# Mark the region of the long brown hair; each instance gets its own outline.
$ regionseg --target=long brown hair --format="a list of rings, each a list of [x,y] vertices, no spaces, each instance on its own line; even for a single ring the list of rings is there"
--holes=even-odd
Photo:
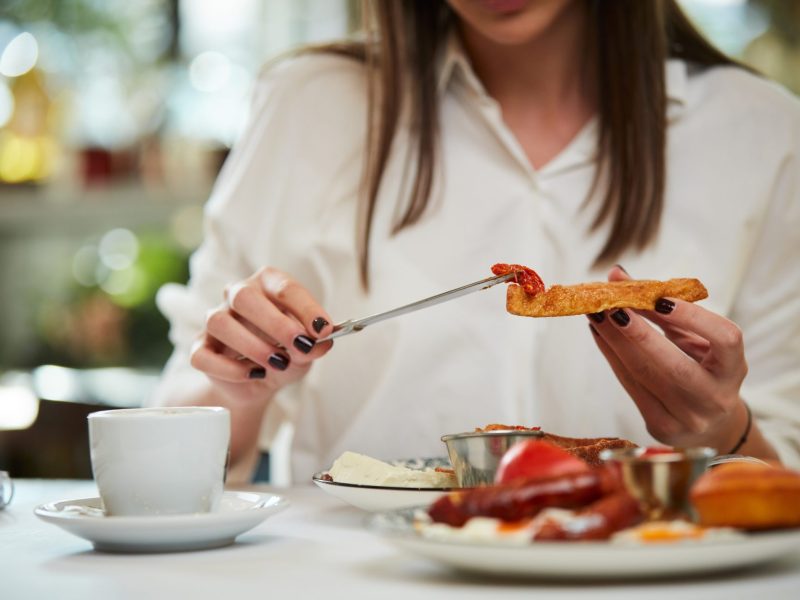
[[[592,191],[603,181],[605,190],[591,229],[595,230],[610,221],[609,235],[596,260],[596,264],[608,264],[629,248],[643,249],[657,232],[664,202],[667,100],[664,77],[665,60],[674,56],[705,67],[737,64],[711,45],[690,22],[675,0],[586,0],[591,12],[589,37],[595,45],[599,118],[598,159]],[[436,76],[437,59],[455,18],[445,0],[363,0],[361,8],[367,40],[360,44],[327,48],[365,61],[368,73],[368,135],[357,243],[362,284],[369,286],[369,249],[373,217],[381,183],[403,111],[407,109],[416,146],[412,149],[413,183],[393,227],[393,234],[418,221],[424,212],[433,187],[436,164],[439,121]],[[406,97],[402,92],[406,87],[412,91]]]

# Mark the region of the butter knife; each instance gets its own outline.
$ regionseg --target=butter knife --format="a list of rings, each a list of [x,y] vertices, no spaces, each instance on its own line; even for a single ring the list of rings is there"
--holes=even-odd
[[[332,333],[326,337],[317,341],[321,342],[358,332],[373,324],[433,306],[506,282],[515,278],[516,273],[511,273],[504,275],[491,277],[462,286],[409,304],[384,312],[358,319],[351,319],[335,325]]]

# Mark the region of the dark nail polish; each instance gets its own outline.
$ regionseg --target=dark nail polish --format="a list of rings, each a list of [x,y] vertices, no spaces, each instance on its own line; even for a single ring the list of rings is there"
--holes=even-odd
[[[599,332],[596,329],[592,324],[589,324],[589,327],[593,335],[598,336],[599,336]]]
[[[262,367],[256,367],[251,369],[248,375],[249,379],[264,379],[266,376],[266,370]]]
[[[329,324],[328,321],[321,317],[318,317],[313,320],[312,325],[313,328],[316,333],[319,333],[325,326]]]
[[[278,353],[274,353],[268,357],[268,363],[274,368],[281,371],[285,370],[289,364],[289,359],[288,357]]]
[[[630,321],[630,317],[624,309],[619,309],[610,314],[612,318],[619,326],[624,327],[628,325]]]
[[[600,324],[604,321],[605,315],[603,312],[597,312],[599,313],[594,313],[588,314],[588,317],[596,323]]]
[[[308,337],[304,335],[299,335],[293,339],[293,345],[299,350],[307,355],[314,347],[315,341]]]
[[[665,298],[661,298],[656,301],[655,306],[655,310],[660,313],[665,314],[670,314],[675,307],[675,302]]]
[[[625,268],[621,265],[619,264],[614,265],[627,275],[629,275],[629,274]]]

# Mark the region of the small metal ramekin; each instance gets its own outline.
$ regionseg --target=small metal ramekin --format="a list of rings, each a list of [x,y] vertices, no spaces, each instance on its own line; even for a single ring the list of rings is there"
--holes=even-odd
[[[601,459],[619,466],[624,484],[628,490],[638,501],[647,520],[658,520],[675,518],[684,515],[693,516],[689,501],[689,492],[693,483],[707,468],[710,461],[716,454],[715,449],[704,447],[695,447],[648,454],[646,448],[633,448],[604,450],[600,455]]]
[[[482,432],[468,432],[446,435],[441,437],[447,448],[450,461],[454,469],[457,482],[460,487],[473,487],[492,484],[501,458],[510,447],[519,442],[542,437],[542,432],[537,430],[493,430]]]

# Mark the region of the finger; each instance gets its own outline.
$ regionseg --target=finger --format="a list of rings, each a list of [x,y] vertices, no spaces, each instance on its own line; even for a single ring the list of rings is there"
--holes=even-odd
[[[708,341],[710,353],[704,361],[704,366],[714,372],[736,372],[742,369],[745,364],[744,347],[742,333],[737,325],[724,317],[695,304],[676,299],[665,298],[658,301],[657,306],[665,322],[698,335]]]
[[[268,298],[277,305],[294,315],[305,328],[307,332],[315,338],[323,338],[333,332],[332,319],[305,287],[301,285],[285,273],[273,268],[264,268],[259,275],[260,283]]]
[[[275,352],[277,348],[257,336],[231,315],[228,310],[221,308],[211,313],[207,319],[206,326],[208,334],[232,350],[238,355],[246,358],[260,366],[267,368],[269,356]]]
[[[663,331],[666,337],[686,354],[698,363],[702,363],[708,353],[710,346],[708,341],[694,334],[680,330],[676,331],[668,329]]]
[[[657,313],[653,311],[641,310],[636,310],[635,312],[660,328],[664,334],[669,340],[697,362],[702,362],[709,350],[710,346],[709,342],[700,336],[692,332],[683,329],[667,322]]]
[[[260,338],[266,337],[285,348],[294,362],[298,364],[307,364],[322,355],[330,348],[330,344],[318,348],[315,339],[309,335],[303,324],[290,314],[286,314],[269,299],[261,288],[250,280],[231,287],[227,293],[229,306],[234,313],[266,335],[255,335],[249,326],[243,325],[253,335]]]
[[[618,264],[611,269],[608,274],[608,281],[619,281],[630,280],[631,278],[627,271],[620,265]]]
[[[695,402],[698,395],[712,396],[714,391],[713,378],[704,368],[677,348],[667,339],[652,327],[640,316],[624,309],[618,309],[610,312],[605,321],[595,326],[603,338],[636,381],[670,407],[670,411],[688,425],[696,425],[688,422],[713,410],[711,406]]]
[[[211,377],[233,383],[242,383],[250,380],[253,369],[264,369],[249,361],[240,361],[216,352],[208,344],[198,344],[193,350],[190,357],[191,366]]]
[[[690,357],[699,362],[706,356],[709,346],[707,340],[678,326],[658,312],[647,310],[636,310],[635,312],[646,318],[660,327],[666,336],[671,341]],[[608,274],[609,281],[622,281],[631,279],[626,270],[621,265],[615,265]]]
[[[637,383],[635,379],[620,360],[613,350],[600,334],[595,326],[590,324],[594,341],[610,366],[618,380],[637,406],[645,421],[651,434],[658,439],[664,436],[668,424],[675,421],[673,416],[662,402],[648,390]]]

